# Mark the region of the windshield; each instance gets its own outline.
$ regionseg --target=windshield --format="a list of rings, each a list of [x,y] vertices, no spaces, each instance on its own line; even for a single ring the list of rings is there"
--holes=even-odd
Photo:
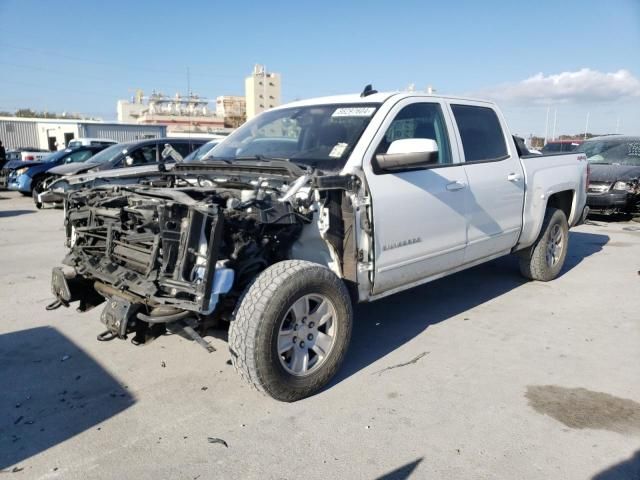
[[[62,158],[70,152],[69,148],[64,150],[61,150],[48,155],[47,155],[40,160],[43,162],[54,162]]]
[[[210,142],[203,145],[199,148],[195,150],[186,157],[184,158],[183,162],[192,162],[199,161],[219,143],[219,140],[214,142]]]
[[[126,149],[127,145],[119,144],[115,144],[98,153],[89,159],[86,163],[105,163],[109,162],[117,157],[121,153]]]
[[[577,149],[577,152],[585,153],[590,164],[616,164],[623,165],[640,166],[640,138],[634,140],[628,140],[624,141],[620,140],[598,141],[586,142]]]
[[[267,111],[245,124],[215,147],[204,160],[238,160],[285,159],[296,163],[328,170],[337,170],[343,167],[348,157],[380,104],[363,104],[335,105],[321,105],[297,107]]]

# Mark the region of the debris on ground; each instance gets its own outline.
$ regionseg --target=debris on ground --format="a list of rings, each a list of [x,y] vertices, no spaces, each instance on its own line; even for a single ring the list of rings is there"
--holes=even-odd
[[[161,362],[161,367],[164,368],[166,368],[166,362],[164,361]]]
[[[24,417],[25,416],[21,416],[19,417],[14,421],[14,425],[16,425],[22,421],[22,420]]]
[[[386,371],[406,366],[417,363],[418,361],[429,353],[425,351],[418,355],[414,358],[411,360],[407,362],[394,365],[383,369],[373,373],[373,374],[377,374],[380,375]]]
[[[70,359],[72,357],[69,355],[65,355],[61,358],[61,362],[64,362]]]
[[[228,448],[228,445],[226,441],[220,438],[212,437],[208,437],[208,443],[215,444],[221,444]]]
[[[200,390],[204,391],[208,390],[208,387],[206,386],[204,386],[200,388],[202,389]]]

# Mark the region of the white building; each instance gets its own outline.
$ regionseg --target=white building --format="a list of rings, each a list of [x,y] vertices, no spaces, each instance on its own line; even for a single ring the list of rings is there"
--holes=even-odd
[[[59,150],[65,148],[69,141],[75,138],[101,138],[114,140],[120,142],[128,142],[141,139],[166,137],[167,128],[160,125],[145,125],[73,119],[60,119],[13,117],[0,117],[0,139],[7,150],[15,148],[29,147],[50,150]]]
[[[165,125],[169,136],[177,136],[195,133],[205,135],[210,135],[226,131],[224,117],[219,116],[215,109],[209,109],[209,100],[193,94],[183,96],[178,94],[172,97],[154,92],[146,98],[139,89],[132,101],[122,100],[117,101],[118,121],[134,122],[147,125]]]
[[[247,119],[250,119],[256,115],[266,110],[277,106],[281,104],[281,78],[280,74],[267,72],[265,65],[255,65],[252,74],[245,78],[245,84],[246,112]]]

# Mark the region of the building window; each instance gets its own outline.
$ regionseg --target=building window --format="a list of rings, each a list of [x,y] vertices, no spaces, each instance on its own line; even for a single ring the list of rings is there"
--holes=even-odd
[[[264,108],[264,105],[262,104],[260,104],[260,108]]]
[[[259,81],[259,85],[263,85],[263,82],[261,81]]]

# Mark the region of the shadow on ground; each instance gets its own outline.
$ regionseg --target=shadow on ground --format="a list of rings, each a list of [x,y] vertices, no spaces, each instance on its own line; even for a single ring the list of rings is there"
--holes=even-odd
[[[523,285],[527,281],[519,274],[518,257],[510,255],[406,291],[372,303],[356,305],[354,312],[354,324],[351,345],[344,364],[328,388],[345,379],[395,350],[418,335],[429,327],[462,313]],[[579,264],[586,258],[600,251],[609,240],[609,236],[580,232],[570,232],[570,247],[562,274],[565,274]]]
[[[423,457],[416,460],[406,464],[388,473],[377,478],[377,480],[404,480],[408,479],[417,467],[422,461]]]
[[[135,398],[122,385],[81,349],[54,328],[40,327],[0,335],[0,383],[2,391],[0,398],[0,469],[17,464],[22,468],[26,459],[55,446],[119,413],[135,403]]]
[[[593,480],[636,480],[640,479],[640,451],[638,449],[632,457],[620,463],[614,465],[597,474],[593,478]]]
[[[33,210],[6,210],[4,211],[0,211],[0,218],[5,218],[22,215],[35,213],[37,211]]]

